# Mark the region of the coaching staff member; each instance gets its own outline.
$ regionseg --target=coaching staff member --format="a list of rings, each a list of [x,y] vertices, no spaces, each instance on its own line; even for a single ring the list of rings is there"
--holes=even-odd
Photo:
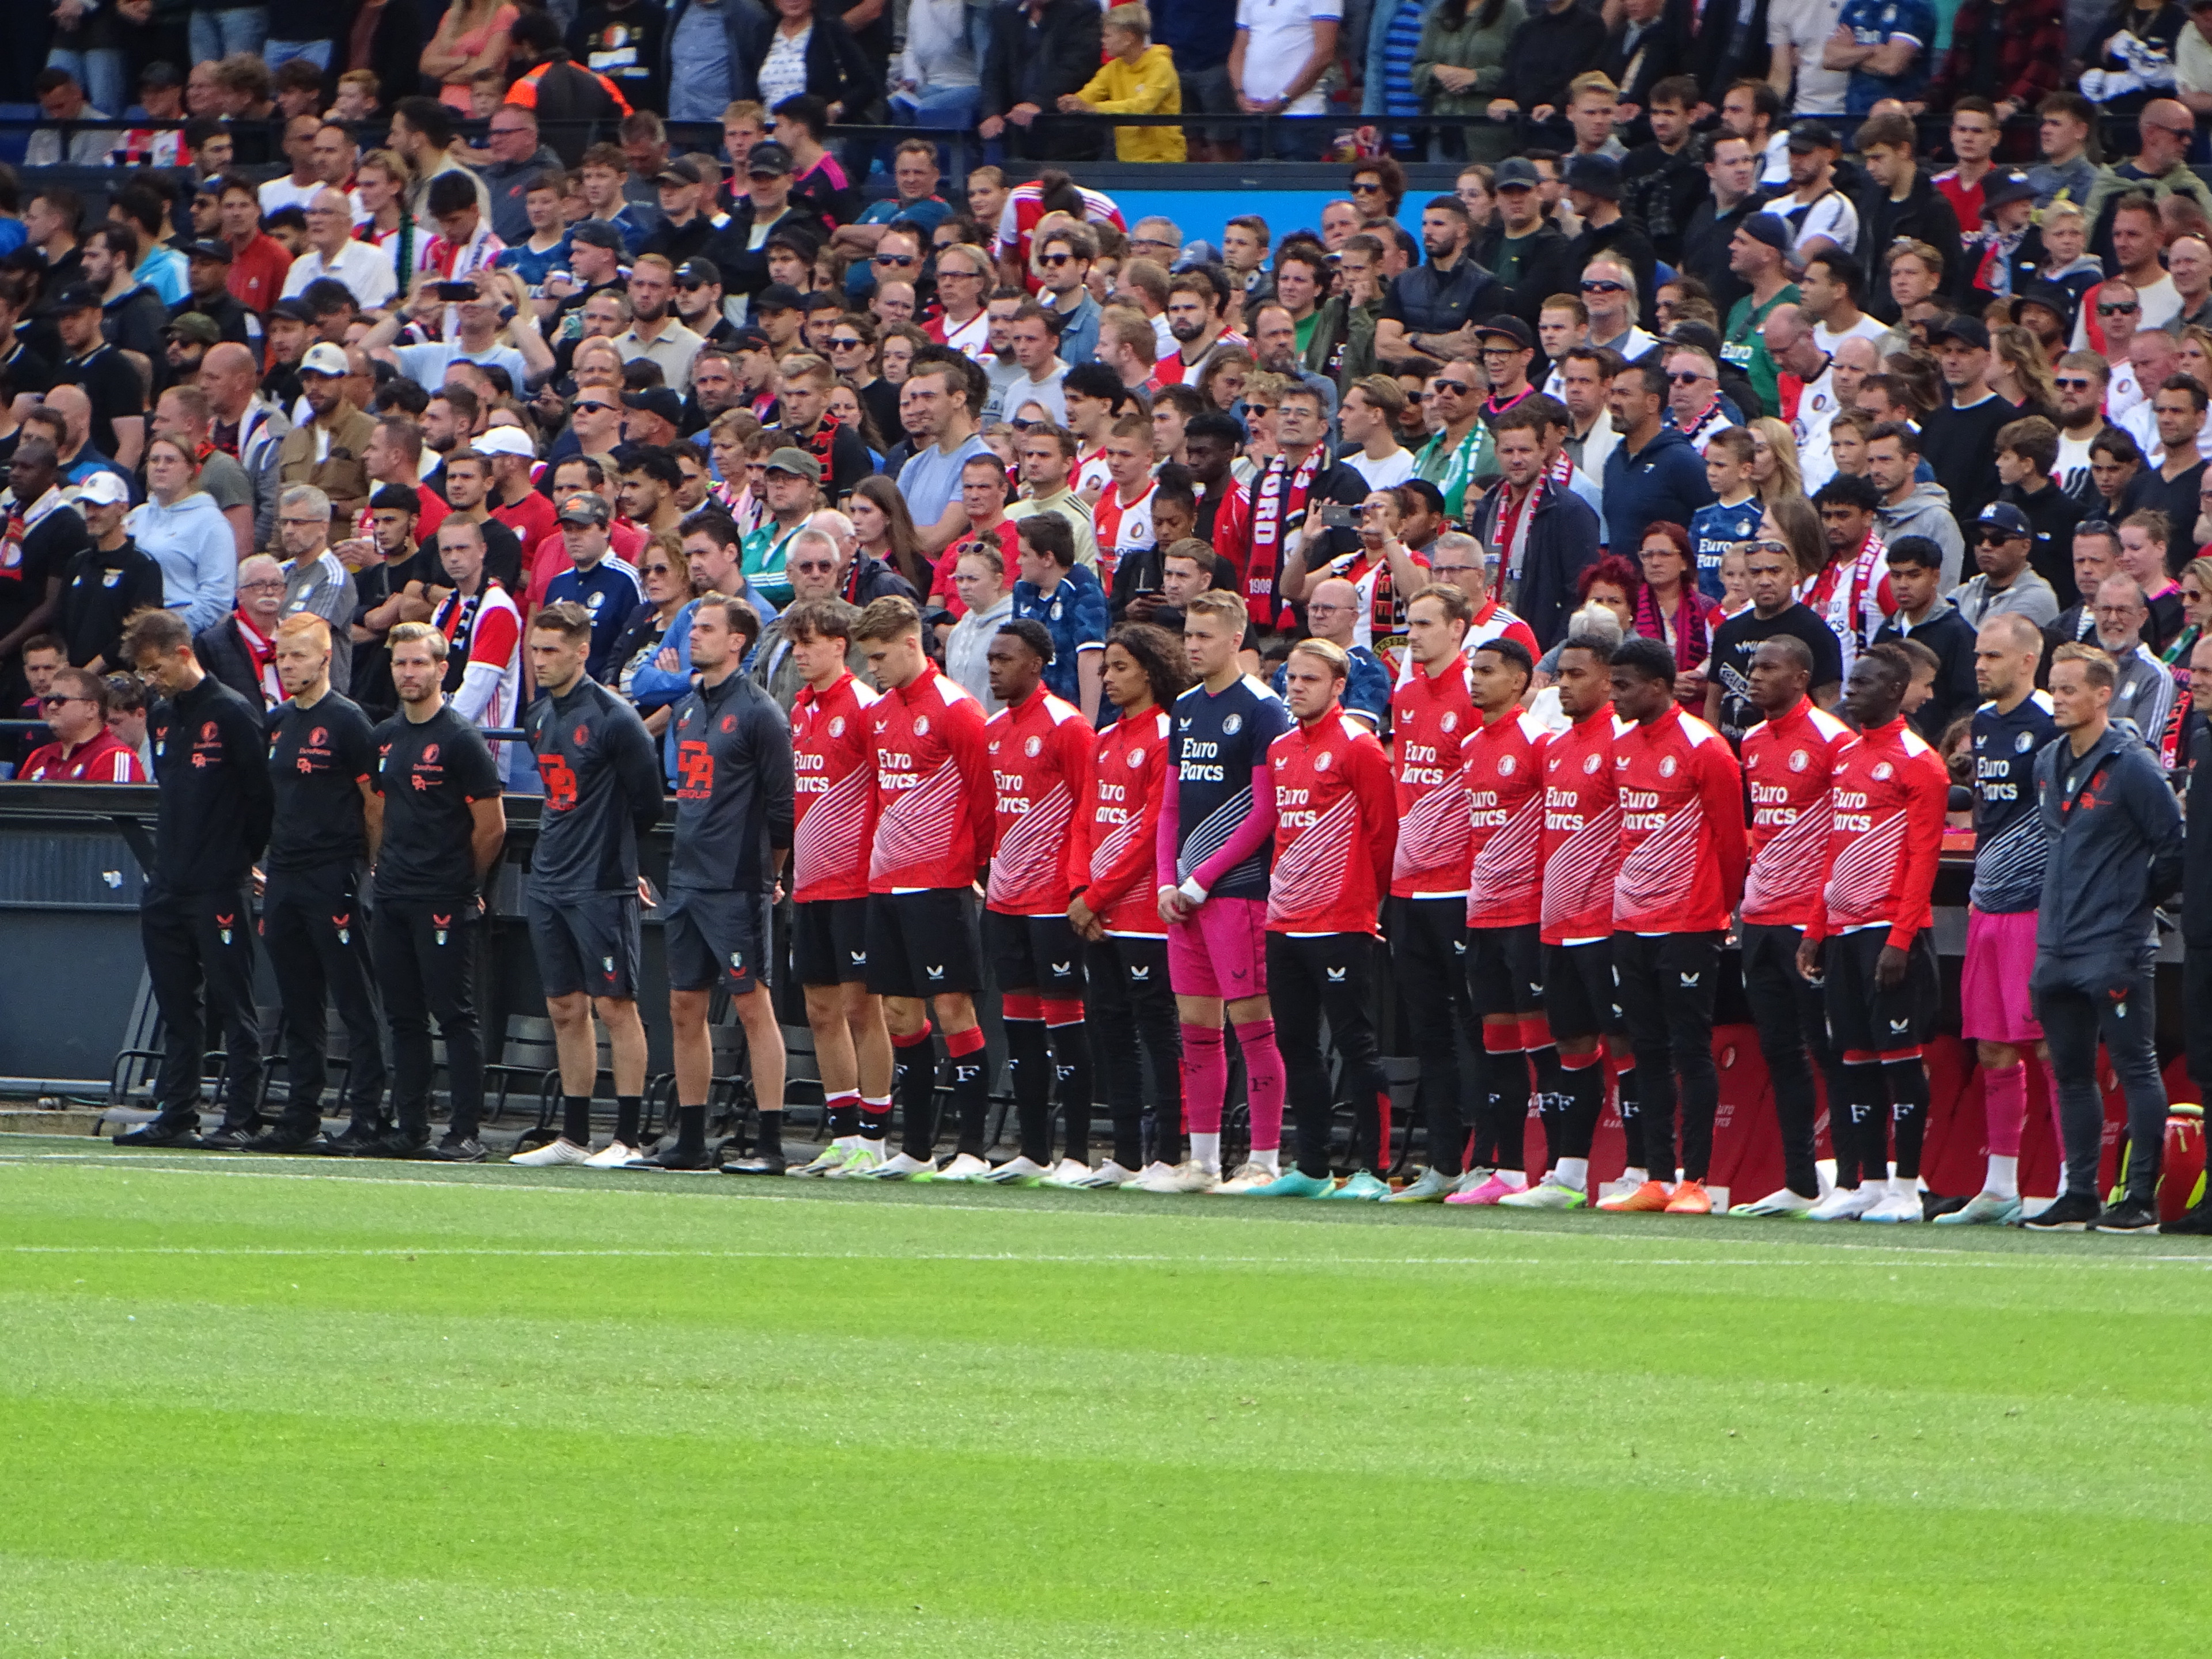
[[[373,963],[392,1037],[394,1131],[375,1149],[383,1156],[481,1163],[486,1153],[477,1136],[482,1112],[483,1059],[473,994],[483,902],[481,883],[497,860],[507,833],[496,763],[478,729],[453,709],[441,688],[448,648],[445,635],[428,623],[401,623],[390,633],[392,675],[401,711],[374,729],[376,804],[368,819],[376,904],[371,934]],[[433,1152],[429,1137],[429,1096],[434,1061],[428,1022],[434,1014],[447,1045],[452,1115],[447,1133]]]
[[[585,669],[592,642],[592,615],[579,603],[567,599],[542,607],[532,620],[527,643],[532,670],[542,696],[523,721],[544,790],[538,839],[532,852],[526,900],[532,944],[555,1034],[563,1099],[563,1128],[556,1139],[513,1157],[515,1164],[619,1165],[635,1157],[640,1141],[647,1048],[635,997],[640,959],[639,843],[658,821],[663,799],[659,761],[653,741],[632,706],[592,679]],[[598,1065],[592,1022],[594,1012],[608,1032],[618,1117],[614,1139],[600,1155],[589,1152],[591,1105]]]
[[[269,837],[273,805],[258,711],[201,669],[181,612],[149,610],[129,619],[122,650],[161,698],[148,720],[159,793],[155,860],[142,891],[142,937],[149,974],[167,1035],[154,1120],[113,1139],[118,1146],[243,1147],[254,1133],[262,1060],[252,996],[254,957],[247,877]],[[224,1028],[226,1054],[223,1123],[204,1140],[198,1132],[204,1049],[203,988],[209,1012]]]
[[[289,1104],[283,1119],[248,1146],[255,1152],[356,1153],[389,1131],[382,1110],[387,1077],[368,957],[368,920],[359,906],[358,879],[367,855],[366,823],[375,753],[370,721],[360,708],[330,686],[332,636],[325,619],[303,612],[280,622],[274,641],[275,665],[288,697],[270,713],[270,775],[276,810],[265,866],[261,931],[276,976],[284,1018]],[[321,1103],[327,1076],[325,993],[335,1005],[348,1035],[347,1098],[351,1122],[340,1134],[319,1144]]]

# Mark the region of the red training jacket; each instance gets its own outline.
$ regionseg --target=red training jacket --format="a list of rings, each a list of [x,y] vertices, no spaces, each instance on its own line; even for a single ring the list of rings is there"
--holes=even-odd
[[[1900,719],[1862,733],[1838,757],[1831,784],[1832,821],[1822,863],[1824,904],[1814,912],[1807,935],[1817,940],[1835,933],[1887,925],[1889,944],[1905,949],[1931,920],[1930,896],[1941,848],[1950,779],[1940,757]]]
[[[987,886],[987,908],[1005,914],[1028,916],[1065,916],[1071,895],[1066,854],[1079,802],[1089,799],[1092,732],[1076,709],[1039,685],[1027,699],[990,717],[983,730],[995,796],[995,842]]]
[[[794,902],[866,897],[868,890],[866,851],[872,846],[877,797],[871,769],[873,750],[869,711],[880,696],[847,672],[818,696],[811,686],[801,686],[791,712],[793,754],[795,819],[792,861]]]
[[[1472,702],[1463,659],[1454,658],[1442,675],[1433,678],[1414,661],[1390,700],[1399,829],[1389,891],[1398,897],[1462,896],[1467,893],[1470,844],[1468,817],[1459,756],[1462,747],[1482,721]]]
[[[1742,740],[1741,760],[1751,808],[1748,842],[1749,864],[1741,912],[1745,924],[1806,927],[1819,908],[1827,830],[1827,799],[1832,769],[1842,750],[1856,739],[1849,726],[1802,698],[1794,709],[1753,726]]]
[[[930,666],[911,685],[884,692],[872,708],[878,812],[868,880],[870,893],[967,888],[971,884],[994,842],[991,771],[982,738],[985,720],[981,708],[963,689]]]
[[[1718,732],[1673,703],[1650,726],[1631,725],[1616,738],[1614,774],[1620,793],[1621,858],[1613,912],[1616,930],[1646,934],[1723,931],[1741,899],[1747,866],[1741,775],[1735,757]]]
[[[1098,736],[1091,770],[1090,809],[1078,815],[1068,843],[1067,872],[1071,897],[1081,896],[1109,934],[1164,938],[1166,931],[1157,909],[1156,839],[1165,794],[1170,715],[1157,707],[1141,716],[1124,716]]]
[[[1462,747],[1464,792],[1468,804],[1472,854],[1468,884],[1467,916],[1469,927],[1518,927],[1539,922],[1543,902],[1542,856],[1547,793],[1543,787],[1544,753],[1551,736],[1545,726],[1527,710],[1516,708],[1481,726]]]
[[[1377,907],[1390,878],[1397,830],[1395,799],[1389,761],[1374,735],[1335,708],[1318,720],[1293,727],[1268,748],[1275,848],[1266,926],[1268,932],[1312,935],[1377,932]]]

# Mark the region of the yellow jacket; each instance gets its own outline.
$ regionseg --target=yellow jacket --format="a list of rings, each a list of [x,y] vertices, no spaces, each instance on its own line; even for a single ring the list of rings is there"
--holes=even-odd
[[[1117,58],[1108,60],[1078,94],[1096,111],[1105,113],[1181,114],[1180,84],[1170,48],[1156,44],[1146,47],[1133,67]],[[1182,162],[1188,159],[1185,140],[1181,128],[1164,127],[1115,128],[1116,157],[1121,161]]]

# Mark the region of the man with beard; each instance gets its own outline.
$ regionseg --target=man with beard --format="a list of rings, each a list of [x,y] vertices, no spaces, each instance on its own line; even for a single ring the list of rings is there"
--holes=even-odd
[[[1210,270],[1203,268],[1179,275],[1172,280],[1165,313],[1177,350],[1156,363],[1155,376],[1162,384],[1197,383],[1217,349],[1224,343],[1244,343],[1229,331],[1222,313],[1227,296],[1226,281]],[[994,295],[992,308],[996,313],[998,301]]]

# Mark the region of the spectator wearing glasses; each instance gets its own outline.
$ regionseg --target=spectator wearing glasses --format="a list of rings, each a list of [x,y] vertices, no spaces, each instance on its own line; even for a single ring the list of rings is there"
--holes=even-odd
[[[23,781],[141,783],[149,780],[134,750],[108,731],[107,718],[109,702],[106,684],[96,674],[82,669],[64,667],[56,672],[47,691],[38,699],[40,713],[54,740],[28,754],[16,771],[17,779]]]
[[[2094,643],[2112,659],[2118,670],[2111,709],[2112,718],[2132,720],[2140,740],[2155,749],[2165,732],[2177,688],[2172,674],[2153,653],[2143,635],[2150,620],[2148,599],[2140,584],[2130,574],[2115,574],[2099,584],[2094,595]]]
[[[256,555],[237,566],[235,607],[229,616],[192,635],[192,651],[208,674],[245,699],[261,719],[286,696],[276,673],[274,658],[276,629],[283,616],[287,584],[283,567],[270,555]]]
[[[1978,572],[1950,596],[1961,617],[1976,629],[1990,618],[2004,615],[2022,615],[2039,630],[2057,622],[2061,606],[2050,585],[2029,566],[2034,532],[2026,515],[2016,507],[2000,501],[1990,503],[1979,515],[1975,542],[1975,559]]]
[[[2116,164],[2086,207],[2092,226],[2091,249],[2101,255],[2117,255],[2121,270],[2136,281],[2139,270],[2151,275],[2138,256],[2132,258],[2116,236],[2113,218],[2116,207],[2142,194],[2154,209],[2167,195],[2182,194],[2212,213],[2212,191],[2188,165],[2187,158],[2196,139],[2195,117],[2186,105],[2170,98],[2156,98],[2142,105],[2137,118],[2138,153]],[[2160,320],[2148,304],[2145,313],[2150,325],[2157,325]],[[2094,98],[2086,74],[2082,91]]]
[[[558,175],[564,166],[560,156],[539,141],[537,115],[518,104],[502,102],[489,118],[489,160],[476,168],[489,194],[491,226],[494,234],[508,248],[519,246],[529,240],[533,229],[526,210],[526,196],[533,180],[549,173]]]
[[[373,244],[354,238],[351,208],[343,191],[325,185],[314,191],[306,205],[308,251],[290,264],[283,288],[283,298],[301,296],[309,283],[327,277],[341,283],[362,310],[380,309],[390,302],[397,290],[396,275],[391,258]]]

